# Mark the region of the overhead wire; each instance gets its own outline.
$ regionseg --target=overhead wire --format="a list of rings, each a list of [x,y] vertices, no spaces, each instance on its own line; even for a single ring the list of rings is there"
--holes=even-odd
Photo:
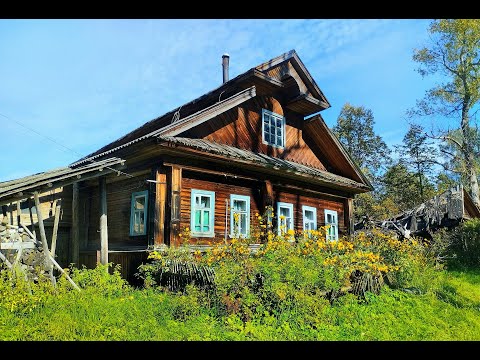
[[[81,157],[84,156],[72,149],[58,142],[54,139],[50,137],[40,133],[37,131],[23,124],[17,120],[11,118],[1,113],[0,112],[0,116],[2,116],[8,120],[14,122],[28,130],[52,142],[57,145],[62,147],[67,150]],[[134,177],[134,176],[125,172],[115,169],[112,168],[108,166],[105,166],[105,168],[117,173],[118,174],[122,174],[128,177]],[[92,159],[85,159],[85,161],[89,161],[92,163],[99,163],[99,162]]]

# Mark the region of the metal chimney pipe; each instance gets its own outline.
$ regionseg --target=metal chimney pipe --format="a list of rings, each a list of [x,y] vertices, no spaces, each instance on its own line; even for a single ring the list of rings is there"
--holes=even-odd
[[[229,73],[228,75],[229,69],[229,54],[226,53],[222,55],[222,59],[223,77],[223,83],[227,82],[229,79]]]

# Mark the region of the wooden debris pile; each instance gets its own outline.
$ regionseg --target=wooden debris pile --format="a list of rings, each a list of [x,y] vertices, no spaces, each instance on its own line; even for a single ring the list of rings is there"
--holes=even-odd
[[[360,230],[374,227],[395,232],[401,238],[419,237],[431,240],[434,232],[441,228],[451,228],[457,226],[462,221],[466,219],[464,207],[464,189],[460,186],[452,188],[441,194],[436,196],[412,209],[406,211],[391,218],[380,221],[371,220],[366,217],[360,222],[355,225],[355,230]]]
[[[45,262],[45,258],[40,243],[38,243],[34,235],[25,227],[8,224],[5,217],[0,224],[0,260],[2,260],[8,269],[13,269],[19,266],[20,270],[26,275],[28,279],[34,281],[38,279],[39,269],[43,269]]]
[[[56,279],[53,271],[55,267],[61,274],[65,275],[68,281],[78,290],[81,290],[73,281],[61,266],[54,259],[59,216],[59,208],[57,208],[53,233],[51,241],[52,247],[49,249],[44,227],[42,215],[40,207],[38,192],[34,192],[34,196],[41,242],[37,240],[35,232],[31,232],[25,225],[20,222],[20,217],[17,218],[18,225],[9,224],[5,215],[0,223],[0,265],[4,264],[7,268],[7,271],[12,271],[14,274],[17,269],[24,273],[26,280],[37,281],[38,277],[44,275],[50,278],[53,285],[56,286]],[[18,212],[20,207],[17,201],[17,206]]]

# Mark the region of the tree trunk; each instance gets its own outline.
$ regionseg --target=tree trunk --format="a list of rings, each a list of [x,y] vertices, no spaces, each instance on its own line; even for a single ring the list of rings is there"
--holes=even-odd
[[[472,155],[471,153],[467,162],[467,168],[470,185],[470,194],[472,198],[473,201],[478,208],[480,208],[480,196],[478,180],[474,165],[473,153]]]
[[[469,123],[468,110],[469,96],[464,101],[462,112],[461,126],[463,137],[463,142],[462,151],[464,158],[470,185],[470,194],[475,205],[480,209],[480,201],[479,186],[476,172],[475,168],[474,153],[474,147],[472,143],[469,132]]]

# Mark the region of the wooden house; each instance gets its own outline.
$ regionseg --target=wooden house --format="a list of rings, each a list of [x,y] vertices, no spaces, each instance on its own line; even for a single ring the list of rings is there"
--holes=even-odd
[[[15,213],[16,202],[30,198],[35,191],[41,194],[40,206],[47,229],[54,227],[54,201],[62,200],[60,224],[63,231],[57,242],[63,242],[63,254],[58,256],[64,266],[71,263],[93,267],[97,261],[118,263],[129,280],[140,263],[145,260],[149,249],[161,246],[178,246],[182,241],[181,233],[186,230],[191,233],[189,244],[199,246],[228,241],[234,234],[247,237],[257,214],[263,214],[268,205],[272,208],[275,231],[311,229],[330,224],[329,240],[334,240],[353,231],[352,201],[355,194],[372,190],[372,185],[353,161],[323,120],[319,112],[330,107],[329,102],[295,51],[291,50],[229,80],[228,75],[229,57],[226,53],[222,58],[223,82],[219,87],[145,124],[63,169],[63,176],[48,172],[0,184],[0,205],[4,204],[4,216],[8,216],[10,205]],[[31,217],[25,204],[25,222]]]

